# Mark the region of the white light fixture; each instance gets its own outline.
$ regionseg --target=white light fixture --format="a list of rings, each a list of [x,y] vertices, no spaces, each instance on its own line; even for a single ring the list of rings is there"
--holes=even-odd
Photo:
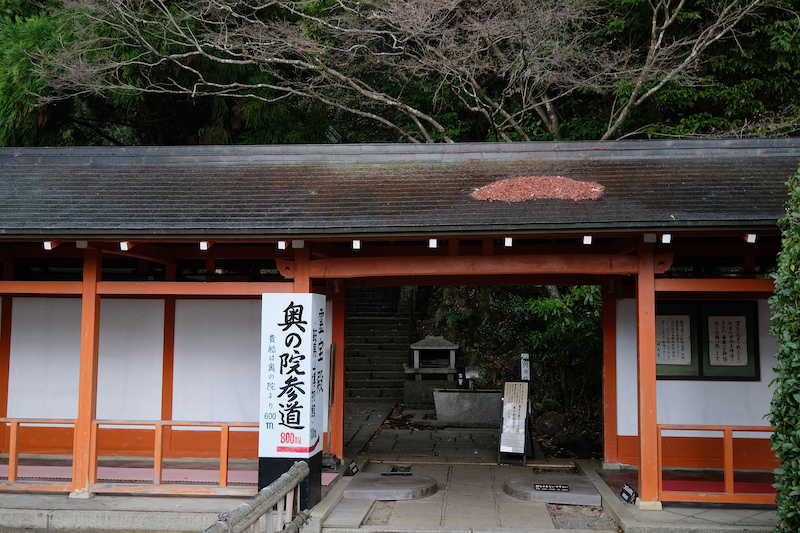
[[[583,238],[583,244],[586,245],[591,245],[593,240],[592,236],[590,235],[585,235]]]
[[[360,250],[361,248],[361,240],[355,239],[352,242],[352,248],[355,250]]]
[[[121,251],[128,251],[132,248],[132,244],[128,241],[120,241],[119,246]]]
[[[505,247],[512,247],[513,245],[513,238],[511,237],[505,237],[504,242]]]
[[[280,240],[277,242],[277,246],[278,250],[286,250],[287,244],[288,243],[284,240]]]
[[[670,233],[666,233],[662,234],[661,239],[662,244],[671,244],[672,236]]]
[[[55,242],[53,241],[45,241],[44,240],[43,245],[45,251],[51,251],[57,246]]]
[[[428,244],[429,248],[434,249],[438,247],[438,239],[434,238],[430,238],[428,242]]]
[[[747,243],[752,244],[756,243],[757,238],[757,234],[753,233],[750,233],[746,234],[745,239]]]
[[[213,244],[209,241],[200,241],[199,244],[199,249],[202,251],[208,251],[212,245]]]

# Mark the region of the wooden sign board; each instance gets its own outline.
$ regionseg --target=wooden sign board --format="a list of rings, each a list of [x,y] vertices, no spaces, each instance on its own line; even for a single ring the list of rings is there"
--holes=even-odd
[[[522,455],[521,463],[525,466],[527,451],[527,437],[529,406],[529,381],[508,381],[504,383],[502,415],[499,444],[498,463],[502,463],[502,454]]]
[[[528,353],[521,353],[520,359],[521,363],[521,379],[524,381],[531,381],[530,374],[530,357]]]

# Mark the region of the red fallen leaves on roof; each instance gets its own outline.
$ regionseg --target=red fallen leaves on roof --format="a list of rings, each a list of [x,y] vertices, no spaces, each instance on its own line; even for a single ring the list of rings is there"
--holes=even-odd
[[[528,176],[497,181],[474,191],[471,196],[477,200],[515,202],[548,198],[552,199],[579,200],[597,200],[603,195],[604,187],[598,183],[578,181],[558,176]]]

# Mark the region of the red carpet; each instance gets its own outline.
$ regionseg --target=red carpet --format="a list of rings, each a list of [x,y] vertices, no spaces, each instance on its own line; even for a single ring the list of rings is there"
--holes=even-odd
[[[663,480],[662,485],[664,491],[689,492],[699,493],[720,492],[724,492],[724,482],[720,481],[690,480]],[[734,492],[739,493],[762,494],[771,494],[776,492],[770,482],[734,482]]]

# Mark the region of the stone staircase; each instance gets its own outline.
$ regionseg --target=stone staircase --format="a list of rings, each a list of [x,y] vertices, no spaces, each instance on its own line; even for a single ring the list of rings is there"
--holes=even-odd
[[[409,361],[410,329],[410,319],[407,307],[400,302],[400,287],[381,288],[357,288],[348,290],[346,324],[346,369],[345,378],[347,398],[371,401],[402,402],[404,395],[404,383],[406,379],[403,364]]]

